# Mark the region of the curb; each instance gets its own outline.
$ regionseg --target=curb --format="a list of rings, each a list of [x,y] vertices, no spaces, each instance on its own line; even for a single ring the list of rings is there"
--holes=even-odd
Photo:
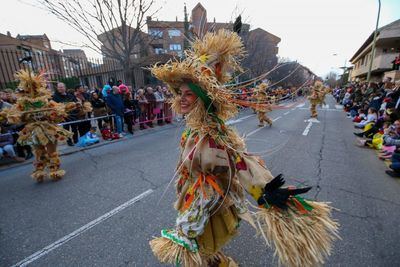
[[[75,147],[77,148],[70,151],[60,152],[60,156],[66,156],[74,154],[79,152],[88,150],[108,145],[121,142],[130,140],[134,138],[152,134],[160,132],[179,127],[180,125],[177,123],[171,123],[171,124],[148,129],[144,131],[142,131],[142,134],[138,134],[130,135],[127,137],[110,141],[106,141],[104,140],[100,143],[85,147]],[[0,172],[3,171],[23,166],[27,165],[31,165],[33,163],[33,159],[29,159],[29,160],[19,163],[14,163],[6,164],[2,166],[0,166]],[[135,132],[138,131],[137,129]]]

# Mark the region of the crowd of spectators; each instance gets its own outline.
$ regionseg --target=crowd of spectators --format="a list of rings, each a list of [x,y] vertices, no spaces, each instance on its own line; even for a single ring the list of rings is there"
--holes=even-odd
[[[74,102],[78,107],[69,113],[63,125],[64,128],[73,132],[73,137],[66,142],[70,146],[84,146],[99,142],[100,140],[97,134],[101,135],[103,140],[110,140],[122,138],[129,134],[134,134],[134,129],[137,128],[141,130],[154,127],[153,123],[160,125],[171,123],[172,119],[172,111],[168,101],[172,96],[167,87],[157,85],[154,89],[150,86],[133,90],[131,86],[127,86],[121,81],[114,81],[114,79],[110,79],[103,88],[94,88],[90,90],[87,86],[79,84],[72,88],[66,88],[65,84],[60,82],[56,84],[52,97],[55,102],[62,103]],[[33,157],[30,146],[22,146],[17,143],[18,133],[25,125],[9,125],[4,123],[0,125],[0,159],[4,157],[12,158],[17,161],[21,161]],[[14,90],[8,89],[0,91],[0,110],[9,108],[16,102],[17,96]],[[89,102],[92,107],[92,111],[88,113],[84,111],[85,102]]]
[[[379,151],[378,155],[379,159],[388,161],[389,169],[385,172],[392,177],[400,177],[400,80],[394,83],[389,79],[383,82],[377,83],[372,82],[368,83],[352,83],[342,88],[334,88],[333,95],[338,103],[342,104],[347,113],[347,117],[354,122],[354,127],[361,130],[353,133],[358,137],[357,141],[358,145],[375,149]]]

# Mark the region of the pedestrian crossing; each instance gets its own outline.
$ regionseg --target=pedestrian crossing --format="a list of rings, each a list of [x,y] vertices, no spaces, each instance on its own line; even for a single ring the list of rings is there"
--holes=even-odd
[[[335,108],[331,108],[330,105],[326,104],[321,107],[322,110],[331,111],[343,111],[343,106],[341,105],[334,105]],[[307,110],[310,108],[308,107],[304,107],[299,105],[298,108],[303,110]]]

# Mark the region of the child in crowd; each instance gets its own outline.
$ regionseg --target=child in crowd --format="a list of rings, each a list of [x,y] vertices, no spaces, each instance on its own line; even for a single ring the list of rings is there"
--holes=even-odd
[[[358,123],[356,123],[353,125],[357,128],[364,128],[368,123],[372,123],[376,121],[377,119],[377,113],[376,109],[371,107],[371,108],[368,109],[368,113],[367,118]]]
[[[359,123],[364,120],[365,120],[366,116],[366,115],[363,109],[359,108],[361,109],[358,109],[358,115],[357,115],[354,117],[353,122],[358,123]]]
[[[119,139],[119,137],[118,133],[114,133],[112,132],[109,124],[108,123],[104,123],[103,125],[103,129],[102,127],[101,132],[103,140],[105,140],[110,141],[115,139]]]
[[[89,132],[88,132],[83,136],[80,137],[77,145],[81,147],[89,146],[100,142],[99,137],[98,137],[96,132],[97,128],[95,127],[91,127]]]

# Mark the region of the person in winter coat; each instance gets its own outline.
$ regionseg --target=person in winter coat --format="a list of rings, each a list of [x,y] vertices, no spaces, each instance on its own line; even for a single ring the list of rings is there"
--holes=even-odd
[[[138,111],[140,112],[139,116],[139,120],[140,130],[142,130],[148,128],[148,127],[145,122],[147,118],[147,109],[148,101],[144,93],[144,91],[141,87],[137,92],[137,94],[136,98],[138,102],[140,110]]]
[[[156,98],[152,87],[147,87],[146,90],[145,96],[148,102],[147,107],[147,118],[148,120],[147,125],[151,127],[155,127],[153,125],[153,121],[155,113],[156,102]]]
[[[78,129],[80,136],[82,136],[86,134],[90,129],[91,128],[91,124],[89,120],[85,120],[87,119],[91,117],[91,116],[90,112],[86,112],[85,107],[87,105],[91,106],[90,101],[90,97],[88,93],[86,93],[86,90],[84,86],[80,84],[79,84],[75,86],[75,96],[78,102],[79,106],[78,120],[83,120],[85,121],[78,122]]]
[[[93,110],[93,113],[94,117],[99,117],[107,115],[107,112],[106,105],[105,101],[101,98],[99,96],[96,92],[93,92],[91,95],[91,102]],[[101,130],[102,126],[104,120],[106,122],[109,120],[105,118],[99,118],[101,119],[97,119],[98,123],[98,126]]]
[[[124,106],[123,101],[120,94],[119,93],[119,88],[115,85],[112,89],[112,93],[108,95],[107,99],[107,103],[108,107],[112,110],[112,112],[115,116],[116,127],[117,129],[117,133],[122,137],[123,126]]]
[[[161,86],[157,86],[155,91],[154,93],[155,99],[156,97],[155,111],[157,117],[157,121],[158,125],[162,125],[163,124],[164,110],[164,105],[165,99],[162,91]]]
[[[134,99],[133,98],[131,93],[129,92],[127,92],[127,93],[123,95],[124,101],[125,112],[124,115],[124,120],[127,125],[128,129],[128,132],[132,134],[134,133],[133,128],[134,123],[135,125],[137,104],[138,101]]]
[[[57,88],[53,96],[53,100],[58,103],[65,103],[72,102],[76,103],[77,101],[76,97],[72,94],[68,92],[67,92],[65,84],[61,82],[57,84]],[[76,123],[73,123],[69,124],[63,125],[63,128],[67,130],[71,130],[73,133],[73,138],[68,138],[67,143],[69,146],[73,146],[74,144],[78,142],[78,126]],[[68,122],[74,121],[78,120],[79,109],[74,109],[69,112],[67,117],[65,121]]]

